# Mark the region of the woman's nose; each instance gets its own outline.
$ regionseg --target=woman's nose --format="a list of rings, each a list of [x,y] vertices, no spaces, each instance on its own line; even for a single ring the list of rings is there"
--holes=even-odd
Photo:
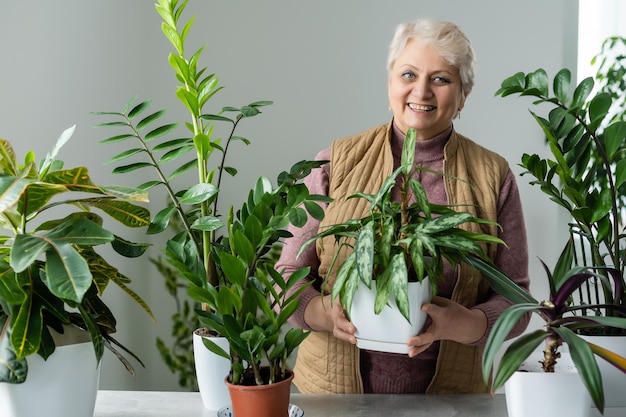
[[[424,78],[419,78],[413,85],[412,94],[419,98],[427,98],[432,96],[432,90],[428,79]]]

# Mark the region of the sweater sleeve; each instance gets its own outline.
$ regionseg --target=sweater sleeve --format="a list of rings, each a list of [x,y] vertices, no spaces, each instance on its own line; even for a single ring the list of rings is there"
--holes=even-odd
[[[309,276],[294,286],[286,295],[289,296],[298,289],[307,284],[307,280],[321,281],[318,273],[319,263],[315,243],[309,244],[298,256],[298,252],[306,240],[318,232],[320,221],[309,216],[307,223],[301,228],[290,225],[287,230],[293,235],[285,240],[280,257],[275,266],[276,270],[283,273],[284,277],[289,277],[293,272],[301,268],[307,267],[311,268]],[[329,178],[330,170],[329,164],[325,164],[320,168],[313,170],[303,181],[311,194],[328,195]],[[309,302],[314,298],[321,295],[319,289],[311,285],[299,295],[299,305],[295,313],[290,317],[289,321],[293,326],[311,330],[304,319],[304,312]],[[330,160],[330,147],[317,153],[316,160]],[[327,205],[323,203],[319,205],[325,210]]]
[[[505,274],[528,292],[530,287],[530,280],[528,274],[528,255],[527,238],[521,199],[514,175],[510,169],[501,189],[498,205],[497,223],[502,227],[499,236],[508,246],[500,245],[494,262],[501,270]],[[481,339],[475,342],[474,345],[485,345],[489,334],[496,320],[511,303],[506,298],[491,291],[487,301],[473,307],[484,312],[488,320],[487,330]],[[527,313],[514,327],[507,338],[511,338],[519,335],[527,328],[531,316]]]

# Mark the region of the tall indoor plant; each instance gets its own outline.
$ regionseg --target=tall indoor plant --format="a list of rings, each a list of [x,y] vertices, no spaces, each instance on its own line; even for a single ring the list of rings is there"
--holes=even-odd
[[[532,185],[538,185],[549,198],[567,211],[570,236],[563,250],[556,269],[552,274],[547,268],[551,301],[540,303],[530,296],[525,297],[510,283],[498,289],[516,304],[502,316],[498,329],[493,331],[485,357],[485,371],[489,370],[495,353],[503,341],[501,334],[525,311],[533,311],[539,314],[547,324],[545,329],[522,337],[511,345],[496,377],[494,387],[501,385],[540,342],[546,339],[549,358],[557,358],[557,349],[564,341],[568,344],[579,373],[596,406],[602,411],[604,404],[604,387],[592,352],[624,368],[623,359],[589,341],[594,339],[581,339],[578,334],[623,334],[626,322],[626,290],[624,284],[624,266],[626,259],[623,254],[624,236],[620,227],[619,190],[626,181],[626,163],[622,149],[626,134],[626,125],[622,119],[615,120],[609,116],[612,100],[609,93],[601,91],[590,97],[594,83],[592,78],[585,79],[572,89],[570,71],[564,68],[555,75],[550,90],[548,74],[542,68],[528,74],[518,73],[504,80],[496,95],[506,96],[514,94],[535,97],[533,104],[550,106],[549,116],[545,118],[531,111],[532,115],[541,127],[547,141],[552,157],[543,158],[536,154],[522,156],[521,166],[526,170],[523,175],[533,175]],[[601,187],[596,179],[600,172],[605,172],[606,185]],[[504,276],[492,285],[501,285],[507,281]],[[547,369],[551,363],[551,359],[546,361]]]
[[[424,314],[420,312],[421,303],[428,301],[442,278],[444,259],[454,266],[460,263],[462,255],[474,254],[483,262],[490,264],[482,244],[503,244],[501,240],[477,227],[473,229],[468,225],[483,226],[495,226],[493,222],[478,218],[469,213],[446,206],[430,203],[420,182],[412,177],[414,166],[414,159],[416,135],[415,129],[409,129],[404,142],[400,166],[387,178],[376,194],[355,193],[351,198],[363,198],[370,204],[369,213],[364,217],[329,226],[305,242],[305,246],[321,239],[334,239],[338,247],[325,283],[333,288],[330,292],[332,299],[339,298],[358,330],[357,345],[373,349],[395,352],[407,351],[406,340],[419,332],[426,319]],[[376,332],[390,326],[390,320],[384,317],[376,317],[386,310],[388,305],[395,306],[402,316],[395,323],[407,322],[407,327],[398,329],[394,327],[388,340],[378,337]],[[372,317],[352,313],[354,296],[361,306],[361,296],[373,299],[373,305],[367,305],[364,312],[375,313]],[[401,195],[399,203],[392,199],[392,190],[399,179],[401,184]],[[422,298],[421,291],[413,290],[414,282],[423,284],[426,293]],[[381,326],[370,333],[367,328],[381,318]],[[417,292],[409,296],[409,290]]]
[[[131,281],[99,253],[97,246],[109,245],[119,254],[126,257],[138,257],[145,251],[146,245],[133,243],[111,232],[100,213],[128,228],[148,227],[151,213],[144,207],[136,203],[147,203],[147,193],[129,187],[113,186],[98,186],[92,182],[86,167],[66,168],[57,154],[74,133],[74,126],[64,131],[52,151],[38,162],[34,153],[29,150],[23,161],[19,160],[10,142],[0,139],[0,221],[3,231],[0,242],[0,384],[9,395],[22,388],[11,389],[7,384],[22,384],[28,381],[29,365],[38,356],[49,361],[54,357],[61,339],[73,328],[83,330],[91,342],[95,364],[99,363],[105,347],[109,348],[132,373],[132,366],[117,348],[127,351],[111,335],[116,330],[116,318],[101,297],[107,286],[112,282],[126,292],[152,316],[152,312],[145,303],[127,284]],[[11,398],[3,397],[2,406],[25,411]],[[48,415],[56,415],[52,405],[42,401]],[[95,389],[90,407],[92,411],[95,400]],[[29,398],[28,404],[38,403]],[[85,365],[75,364],[79,369]]]
[[[267,319],[257,325],[266,330],[268,341],[258,348],[273,347],[272,355],[278,355],[277,338],[286,319],[293,311],[292,299],[281,314],[273,315],[266,307],[284,303],[280,293],[273,293],[272,280],[280,280],[280,274],[268,268],[278,240],[287,236],[285,228],[289,222],[300,227],[306,222],[308,214],[320,217],[324,214],[317,204],[318,197],[309,196],[307,188],[297,182],[322,162],[302,162],[280,176],[275,190],[268,180],[262,177],[241,209],[230,214],[226,223],[219,212],[218,200],[224,174],[236,175],[237,169],[227,164],[228,151],[235,142],[250,144],[249,140],[235,134],[241,121],[260,114],[260,108],[272,103],[268,101],[258,101],[240,108],[222,107],[215,115],[204,111],[221,87],[215,74],[208,74],[199,64],[202,48],[189,55],[186,49],[186,38],[194,19],[181,26],[180,19],[187,3],[174,0],[159,0],[155,7],[162,18],[162,30],[176,51],[168,56],[180,84],[175,94],[188,111],[190,118],[185,125],[189,131],[180,139],[168,139],[169,134],[174,132],[176,124],[155,125],[163,117],[164,111],[145,114],[151,102],[131,100],[121,112],[100,112],[96,114],[115,118],[98,126],[124,128],[123,133],[104,139],[104,143],[129,142],[131,148],[112,158],[110,162],[125,164],[115,168],[113,173],[127,173],[146,168],[153,169],[157,176],[156,180],[140,185],[145,191],[159,185],[166,190],[170,202],[153,217],[148,233],[159,233],[167,229],[174,215],[181,226],[179,231],[168,239],[164,248],[165,260],[188,284],[188,290],[202,305],[199,315],[213,334],[231,343],[218,347],[214,338],[203,343],[231,360],[231,381],[238,383],[242,363],[256,366],[260,353],[252,352],[254,359],[240,351],[241,337],[228,326],[235,319],[243,328],[256,322],[256,311]],[[194,170],[198,181],[179,190],[175,185],[176,177]],[[289,332],[281,347],[289,353],[300,336],[294,338],[295,332]],[[241,302],[243,310],[222,325],[218,317],[233,317],[229,308],[236,308]],[[221,403],[205,402],[206,407],[216,410],[228,402],[220,397]],[[219,123],[230,127],[223,138],[216,136]],[[227,372],[218,371],[214,376],[222,387]],[[166,170],[166,163],[184,161],[172,170]],[[230,276],[234,269],[239,275],[243,271],[251,276]],[[273,362],[283,358],[282,352],[278,357],[265,358]],[[197,369],[198,379],[208,371]],[[281,369],[277,377],[281,379],[285,371]]]

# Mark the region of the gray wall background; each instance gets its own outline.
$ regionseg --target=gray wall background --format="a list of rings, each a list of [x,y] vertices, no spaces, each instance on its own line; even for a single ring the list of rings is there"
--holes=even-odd
[[[423,17],[452,20],[461,26],[474,44],[479,64],[475,87],[455,128],[506,157],[517,174],[522,153],[546,153],[541,133],[527,110],[531,101],[517,98],[493,98],[502,80],[518,71],[531,71],[543,66],[551,76],[562,67],[576,68],[578,2],[573,0],[528,0],[521,2],[494,0],[452,0],[433,2],[417,0],[364,1],[230,0],[226,2],[191,0],[184,19],[198,15],[188,41],[193,50],[206,44],[201,65],[216,73],[225,89],[212,101],[211,111],[226,105],[239,106],[258,100],[274,100],[261,117],[247,121],[240,133],[253,141],[251,146],[235,148],[230,164],[238,168],[240,175],[224,184],[223,204],[238,204],[260,174],[273,178],[298,160],[310,158],[336,139],[388,121],[385,62],[388,44],[397,23]],[[97,143],[110,132],[92,128],[101,121],[89,112],[120,110],[129,98],[153,99],[153,109],[168,108],[167,121],[186,121],[186,115],[173,94],[177,84],[166,60],[171,48],[162,33],[153,0],[66,0],[62,1],[22,0],[0,5],[0,137],[12,141],[19,156],[31,148],[42,159],[64,129],[77,123],[77,132],[59,156],[70,166],[87,165],[96,181],[103,184],[138,184],[147,178],[112,177],[103,162],[120,150]],[[164,291],[161,277],[145,259],[120,265],[120,269],[136,279],[131,286],[149,303],[158,318],[155,324],[122,293],[112,287],[107,295],[119,319],[118,339],[141,356],[147,366],[132,379],[108,352],[103,363],[101,389],[177,390],[175,378],[163,365],[154,344],[157,335],[168,340],[173,301]],[[552,264],[562,244],[563,230],[558,227],[560,214],[540,191],[528,185],[526,177],[518,179],[524,204],[530,247],[532,289],[537,298],[546,292],[537,256]],[[151,197],[155,211],[165,203],[164,197],[156,192]],[[154,255],[163,242],[154,239]],[[141,233],[127,238],[145,239]]]

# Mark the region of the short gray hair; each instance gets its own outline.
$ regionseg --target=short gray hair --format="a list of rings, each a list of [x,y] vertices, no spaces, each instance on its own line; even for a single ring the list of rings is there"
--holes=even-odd
[[[387,70],[389,74],[397,58],[410,40],[419,40],[432,47],[438,55],[451,65],[459,69],[464,96],[467,97],[473,88],[476,63],[475,53],[469,40],[457,25],[446,21],[437,21],[425,19],[419,19],[413,22],[408,22],[398,25],[389,48],[387,63]]]

